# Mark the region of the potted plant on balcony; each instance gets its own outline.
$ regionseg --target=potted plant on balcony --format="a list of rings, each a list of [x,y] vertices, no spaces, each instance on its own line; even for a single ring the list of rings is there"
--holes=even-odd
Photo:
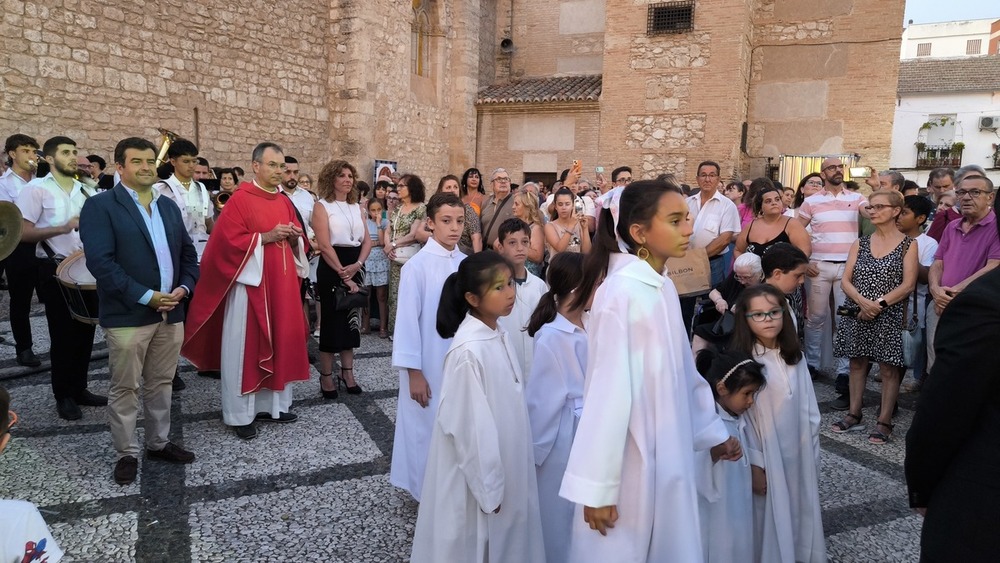
[[[965,147],[965,143],[960,141],[952,144],[950,149],[950,153],[949,155],[950,159],[949,166],[953,167],[957,167],[961,166],[962,153]]]
[[[918,140],[918,141],[914,143],[917,151],[917,156],[916,167],[920,168],[928,166],[926,150],[926,143]]]

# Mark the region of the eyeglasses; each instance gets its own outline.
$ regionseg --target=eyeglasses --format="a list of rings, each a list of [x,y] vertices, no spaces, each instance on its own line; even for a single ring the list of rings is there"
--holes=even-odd
[[[841,170],[845,169],[845,165],[843,164],[839,164],[835,165],[831,165],[826,167],[821,170],[824,172],[826,172],[832,169],[837,170]]]
[[[496,177],[498,178],[493,178],[493,180],[491,181],[502,183],[510,183],[511,179],[508,177]]]
[[[967,195],[977,198],[984,194],[993,193],[990,191],[986,191],[977,189],[973,189],[969,190],[959,189],[954,192],[957,197],[962,198]]]
[[[820,180],[812,180],[805,182],[804,186],[805,185],[822,187],[824,184],[824,182]]]
[[[621,177],[616,180],[615,181],[616,184],[628,184],[632,182],[633,181],[631,177],[627,177],[621,178]]]
[[[886,204],[869,204],[869,209],[874,211],[879,212],[885,209],[894,208],[898,207],[898,206]]]
[[[749,275],[745,276],[738,274],[734,274],[736,280],[746,285],[759,281],[760,276]]]
[[[766,320],[772,320],[776,318],[781,318],[783,314],[783,310],[780,307],[766,312],[759,312],[747,313],[745,316],[757,322],[762,322]]]

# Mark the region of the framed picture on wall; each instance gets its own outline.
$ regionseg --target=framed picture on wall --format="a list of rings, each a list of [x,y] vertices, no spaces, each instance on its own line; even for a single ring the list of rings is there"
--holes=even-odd
[[[374,162],[374,173],[372,185],[374,186],[382,175],[392,177],[396,172],[398,168],[398,161],[383,160],[377,159]]]

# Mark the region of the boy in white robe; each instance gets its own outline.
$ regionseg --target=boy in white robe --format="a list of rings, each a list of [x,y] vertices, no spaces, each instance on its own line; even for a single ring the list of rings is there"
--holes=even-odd
[[[519,218],[512,218],[504,221],[499,227],[498,238],[501,248],[499,253],[512,263],[515,269],[514,278],[517,285],[515,306],[510,314],[500,318],[500,322],[510,337],[523,374],[527,375],[531,373],[534,351],[534,340],[526,331],[530,318],[542,296],[549,289],[544,281],[527,271],[525,264],[530,246],[530,226]]]

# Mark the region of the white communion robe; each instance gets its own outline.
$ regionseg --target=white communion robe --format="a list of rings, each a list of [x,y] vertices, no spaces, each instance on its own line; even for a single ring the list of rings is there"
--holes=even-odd
[[[535,335],[535,352],[531,375],[526,382],[526,399],[531,426],[538,486],[539,501],[547,563],[568,563],[570,541],[575,504],[559,496],[559,492],[582,407],[588,343],[585,331],[558,313],[553,321],[543,326]]]
[[[752,559],[754,551],[753,498],[750,464],[746,456],[736,461],[719,461],[712,464],[710,451],[697,453],[711,469],[707,470],[711,476],[711,495],[698,497],[702,527],[702,539],[706,563],[749,563]],[[730,435],[738,439],[745,451],[747,446],[746,433],[747,424],[745,415],[735,417],[717,404],[717,412],[725,424]]]
[[[251,424],[258,413],[267,413],[277,419],[282,412],[288,412],[293,400],[292,384],[288,383],[281,392],[262,388],[254,393],[243,394],[242,388],[247,321],[248,315],[246,286],[258,287],[263,280],[263,267],[264,251],[261,237],[257,237],[256,247],[226,298],[222,332],[220,373],[223,422],[230,426],[242,426]],[[308,275],[309,263],[304,251],[305,242],[301,238],[294,254],[295,267],[300,278]]]
[[[767,480],[767,496],[754,496],[754,524],[759,546],[755,560],[759,562],[784,561],[819,563],[827,561],[818,486],[820,416],[812,381],[804,358],[795,365],[787,365],[778,351],[755,346],[754,359],[763,364],[767,384],[757,395],[754,405],[747,411],[748,429],[748,446],[746,450],[750,463],[764,468]]]
[[[614,255],[613,270],[596,293],[588,327],[589,346],[584,406],[559,495],[579,504],[574,519],[570,562],[697,562],[703,557],[696,486],[697,475],[695,451],[708,449],[727,440],[730,435],[715,410],[715,402],[708,383],[697,373],[684,331],[679,302],[674,283],[632,255]],[[603,537],[583,522],[583,506],[602,507],[617,504],[619,520]]]
[[[412,563],[477,562],[502,563],[541,563],[545,561],[530,430],[524,395],[523,379],[516,362],[510,339],[501,326],[493,330],[471,315],[467,315],[456,333],[446,359],[437,415],[433,428],[422,500],[418,513],[411,558]],[[492,513],[499,506],[499,513]]]
[[[390,475],[390,483],[408,491],[417,501],[421,501],[421,491],[432,429],[439,402],[444,360],[452,340],[441,338],[436,329],[437,312],[444,283],[448,276],[457,270],[465,255],[457,249],[449,251],[432,238],[413,257],[404,264],[401,271],[392,358],[392,367],[399,370],[399,391]],[[410,397],[408,369],[421,369],[431,391],[431,400],[425,409]]]
[[[516,355],[520,362],[521,373],[526,374],[526,378],[530,378],[534,352],[534,340],[528,334],[526,329],[531,317],[543,294],[548,291],[547,284],[539,277],[527,272],[526,281],[517,285],[515,305],[512,311],[509,315],[500,318],[499,322],[510,336]]]

